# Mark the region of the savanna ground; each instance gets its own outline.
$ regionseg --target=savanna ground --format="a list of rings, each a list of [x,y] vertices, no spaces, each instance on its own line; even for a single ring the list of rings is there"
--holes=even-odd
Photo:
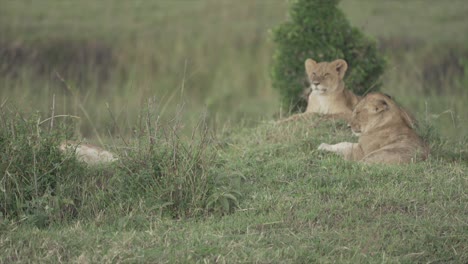
[[[0,5],[0,87],[1,107],[0,258],[0,262],[274,262],[310,263],[315,262],[410,262],[468,263],[468,153],[468,47],[468,5],[463,1],[373,1],[343,0],[340,6],[353,24],[377,40],[388,61],[383,90],[413,112],[420,122],[419,131],[432,146],[432,155],[427,162],[402,166],[366,166],[344,161],[333,155],[315,150],[321,142],[355,141],[343,122],[309,122],[275,125],[270,122],[283,114],[276,91],[271,88],[269,74],[273,45],[267,31],[287,18],[287,1],[110,1],[1,1]],[[110,167],[90,168],[55,150],[60,138],[87,139],[118,152],[122,159]],[[57,116],[51,125],[51,115]]]

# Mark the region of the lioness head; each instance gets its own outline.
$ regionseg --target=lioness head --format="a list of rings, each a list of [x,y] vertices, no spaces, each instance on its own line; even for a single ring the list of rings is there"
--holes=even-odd
[[[356,106],[353,111],[350,125],[353,133],[358,136],[362,133],[365,133],[392,123],[401,123],[411,128],[413,127],[413,121],[406,111],[402,109],[387,95],[380,93],[370,93],[361,100]]]
[[[307,59],[305,62],[305,66],[308,77],[310,81],[312,92],[314,94],[326,95],[326,94],[334,92],[344,88],[343,81],[344,76],[348,66],[345,60],[339,59],[332,62],[322,62],[318,63],[312,59]]]

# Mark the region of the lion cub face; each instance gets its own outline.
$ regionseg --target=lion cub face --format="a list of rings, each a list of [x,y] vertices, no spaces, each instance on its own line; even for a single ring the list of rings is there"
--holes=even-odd
[[[362,99],[356,106],[353,111],[350,125],[353,133],[358,136],[362,133],[365,133],[373,129],[384,125],[390,122],[396,118],[396,117],[401,116],[401,109],[392,101],[390,97],[384,94],[378,93],[371,93]]]
[[[344,85],[340,85],[344,76],[348,66],[345,60],[339,59],[332,62],[322,62],[318,63],[310,58],[305,61],[305,66],[308,77],[311,85],[312,94],[321,95],[326,95],[344,89]]]

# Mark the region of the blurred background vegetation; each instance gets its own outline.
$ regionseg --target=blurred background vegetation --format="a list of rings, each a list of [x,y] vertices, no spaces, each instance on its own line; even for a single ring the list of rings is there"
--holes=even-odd
[[[277,92],[271,88],[270,78],[271,64],[274,47],[269,30],[287,19],[288,0],[262,0],[136,1],[53,1],[18,1],[0,0],[0,104],[13,106],[26,113],[38,110],[47,115],[51,115],[53,100],[55,114],[80,116],[79,122],[72,118],[76,136],[89,138],[132,135],[141,120],[144,107],[157,107],[161,120],[170,120],[177,112],[188,130],[203,116],[216,132],[229,126],[250,125],[275,118],[282,112]],[[454,0],[449,3],[434,0],[418,1],[394,1],[342,0],[340,6],[352,24],[377,40],[379,50],[385,55],[388,63],[381,90],[391,95],[408,108],[421,120],[428,121],[438,128],[443,136],[459,139],[468,135],[468,38],[468,6],[464,0]]]

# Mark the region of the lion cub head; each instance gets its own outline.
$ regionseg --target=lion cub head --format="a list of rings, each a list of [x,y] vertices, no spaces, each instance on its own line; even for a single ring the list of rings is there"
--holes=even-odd
[[[332,62],[320,62],[318,63],[312,59],[307,59],[305,62],[305,66],[308,77],[310,82],[310,86],[313,94],[324,95],[335,92],[340,91],[344,88],[344,84],[343,79],[348,66],[345,60],[339,59]]]
[[[358,136],[362,133],[364,134],[383,127],[392,125],[401,124],[405,125],[411,128],[415,125],[412,119],[407,112],[400,107],[387,95],[380,93],[370,93],[357,104],[353,111],[350,125],[353,133]]]

